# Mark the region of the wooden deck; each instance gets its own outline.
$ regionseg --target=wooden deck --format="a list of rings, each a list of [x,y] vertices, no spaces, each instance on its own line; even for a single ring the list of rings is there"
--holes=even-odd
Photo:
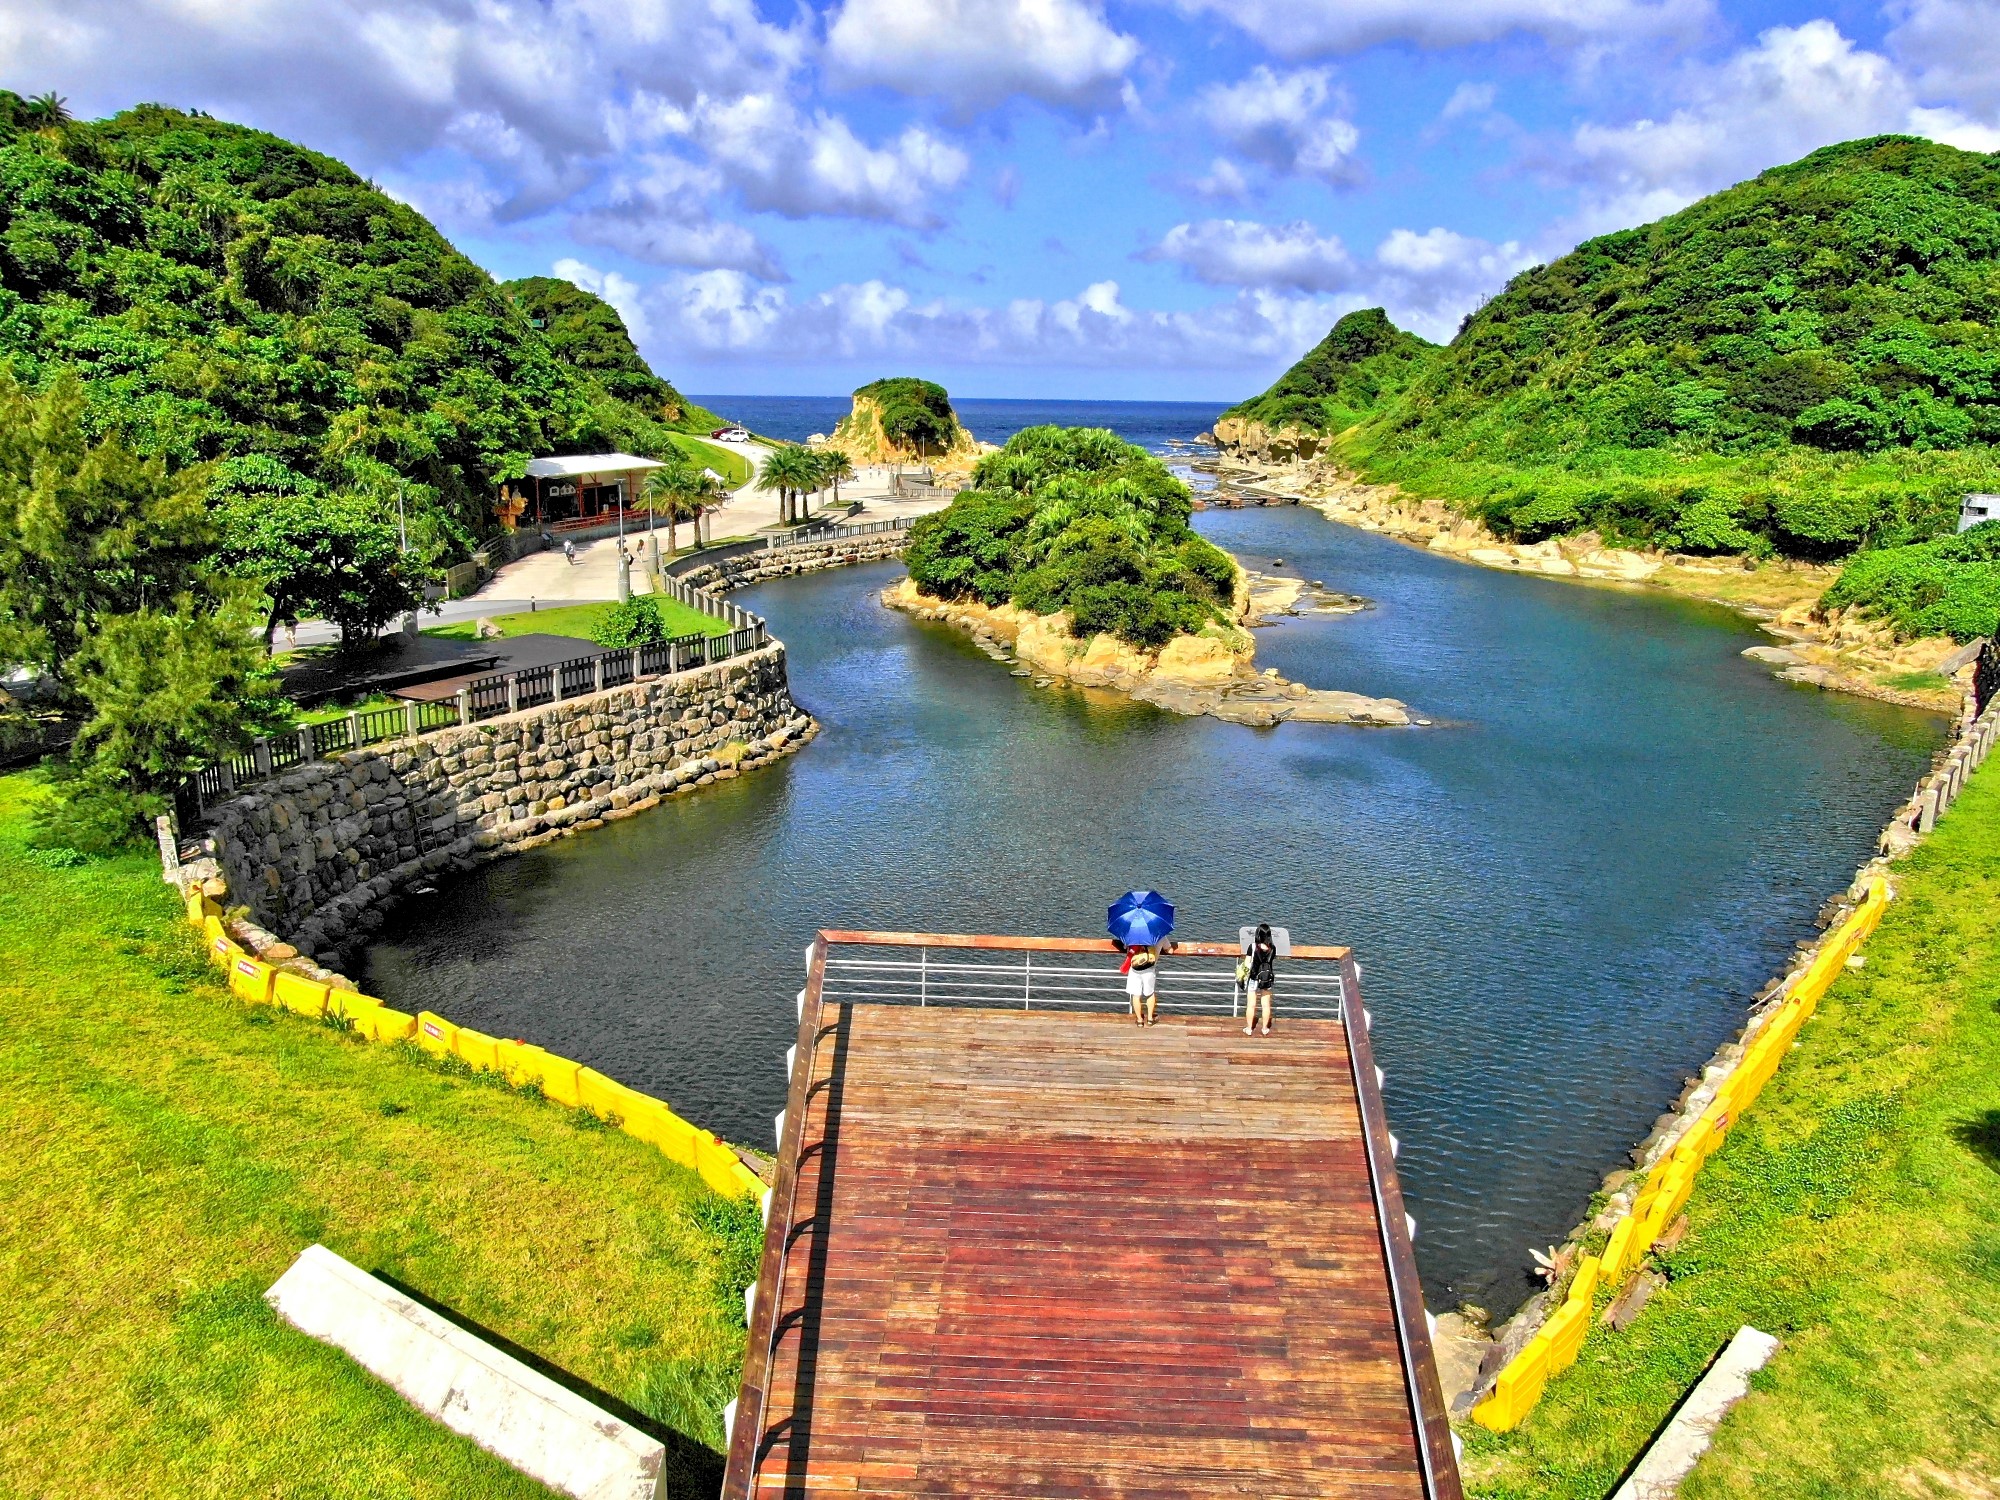
[[[1340,1021],[1284,1021],[1274,1035],[1250,1040],[1227,1017],[1162,1018],[1149,1030],[1104,1013],[830,1004],[802,1024],[820,1038],[796,1073],[789,1124],[725,1495],[1257,1497],[1458,1497],[1456,1473],[1437,1475],[1441,1414],[1425,1429],[1410,1356],[1429,1370],[1429,1342],[1400,1324],[1353,1062]]]

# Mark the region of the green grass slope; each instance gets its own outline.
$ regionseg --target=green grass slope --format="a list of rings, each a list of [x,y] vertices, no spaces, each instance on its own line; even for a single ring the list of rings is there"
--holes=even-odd
[[[1602,1500],[1715,1354],[1743,1323],[1777,1335],[1784,1345],[1680,1493],[1688,1500],[1875,1500],[1990,1495],[2000,1459],[2000,1008],[2000,762],[1978,772],[1931,838],[1897,869],[1897,897],[1865,949],[1866,967],[1837,982],[1783,1067],[1707,1166],[1689,1206],[1690,1231],[1675,1251],[1656,1258],[1670,1279],[1623,1334],[1595,1327],[1578,1364],[1552,1381],[1540,1406],[1513,1434],[1468,1433],[1468,1492],[1481,1500]]]
[[[92,424],[177,467],[220,459],[216,493],[375,488],[402,479],[419,546],[491,532],[494,481],[536,454],[621,446],[666,451],[669,427],[699,412],[643,366],[612,310],[578,290],[543,330],[415,210],[390,198],[337,161],[264,133],[152,104],[57,130],[27,130],[19,97],[0,90],[0,362],[31,386],[45,385],[62,365],[83,376]],[[559,294],[541,289],[521,298],[552,305]]]
[[[1274,432],[1293,428],[1316,433],[1339,433],[1382,407],[1408,385],[1437,347],[1394,326],[1381,307],[1350,312],[1338,320],[1323,340],[1293,365],[1263,394],[1228,409],[1221,415],[1255,422]]]
[[[1406,391],[1341,441],[1341,457],[1368,477],[1455,502],[1506,535],[1529,540],[1595,528],[1614,541],[1700,552],[1760,552],[1832,560],[1865,546],[1914,544],[1951,527],[1962,492],[2000,486],[2000,158],[1898,136],[1835,145],[1718,193],[1653,224],[1592,240],[1550,265],[1521,274],[1420,367]]]
[[[720,1474],[721,1407],[734,1393],[743,1345],[741,1290],[754,1275],[762,1235],[754,1207],[729,1205],[647,1145],[551,1104],[280,1011],[249,1011],[220,987],[149,853],[58,869],[25,846],[34,781],[13,775],[0,784],[0,1233],[0,1348],[0,1466],[7,1493],[64,1497],[239,1495],[354,1497],[538,1496],[547,1493],[407,1405],[347,1359],[278,1322],[261,1297],[305,1245],[320,1241],[627,1407],[669,1445],[674,1494],[713,1493]]]

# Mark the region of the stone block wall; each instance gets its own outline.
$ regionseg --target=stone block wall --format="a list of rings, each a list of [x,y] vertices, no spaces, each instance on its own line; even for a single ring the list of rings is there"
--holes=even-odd
[[[905,529],[819,542],[786,546],[743,553],[714,564],[691,568],[679,575],[682,582],[717,594],[763,581],[857,563],[878,561],[900,556],[909,538]]]
[[[818,728],[790,699],[782,643],[714,666],[662,677],[412,739],[386,743],[292,769],[213,811],[215,855],[234,898],[248,904],[253,920],[324,963],[378,926],[389,904],[410,884],[643,810],[665,796],[764,764],[811,738]]]

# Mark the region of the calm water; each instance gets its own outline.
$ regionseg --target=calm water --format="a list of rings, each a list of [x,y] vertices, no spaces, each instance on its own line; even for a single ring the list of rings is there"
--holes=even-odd
[[[1938,718],[1783,685],[1736,653],[1759,637],[1727,611],[1663,598],[1499,575],[1337,526],[1297,509],[1206,513],[1199,524],[1219,544],[1378,600],[1366,614],[1295,621],[1260,634],[1260,660],[1311,684],[1401,697],[1449,726],[1400,732],[1297,725],[1262,732],[1012,678],[949,628],[910,621],[875,601],[897,565],[876,565],[761,586],[742,597],[789,643],[794,693],[826,726],[821,739],[778,766],[594,833],[497,864],[401,909],[370,960],[376,993],[582,1058],[734,1138],[768,1143],[808,936],[818,926],[1095,933],[1110,894],[1155,884],[1180,905],[1184,933],[1223,934],[1260,917],[1360,949],[1430,1304],[1511,1307],[1526,1290],[1526,1248],[1550,1243],[1716,1044],[1859,860],[1943,733]]]

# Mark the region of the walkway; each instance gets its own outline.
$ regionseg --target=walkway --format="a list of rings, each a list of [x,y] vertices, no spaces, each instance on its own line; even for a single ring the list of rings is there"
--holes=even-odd
[[[1116,1013],[831,1002],[802,1029],[823,1038],[792,1097],[806,1128],[787,1131],[725,1496],[1044,1496],[1457,1498],[1459,1490],[1432,1375],[1430,1426],[1415,1418],[1398,1311],[1345,1027],[1337,1020],[1283,1020],[1272,1038],[1246,1039],[1228,1015],[1167,1015],[1146,1031]],[[766,1404],[755,1397],[773,1324],[778,1330]],[[1447,1472],[1426,1477],[1420,1433]]]

